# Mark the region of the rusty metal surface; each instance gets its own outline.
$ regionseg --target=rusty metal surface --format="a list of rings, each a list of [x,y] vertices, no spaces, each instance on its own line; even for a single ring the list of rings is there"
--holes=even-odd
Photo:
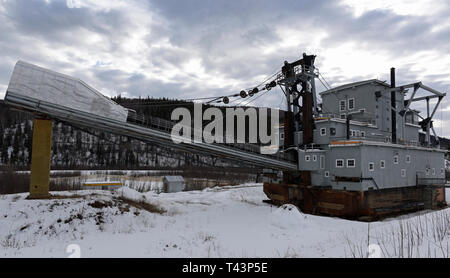
[[[428,195],[432,196],[430,208],[435,209],[439,209],[447,206],[445,198],[445,191],[443,187],[432,189],[431,194],[426,193],[425,188],[414,187],[382,190],[377,190],[362,192],[313,188],[309,186],[264,183],[264,192],[274,203],[280,205],[288,203],[297,205],[302,212],[311,214],[333,216],[349,219],[357,219],[367,221],[377,220],[386,217],[419,210],[426,208],[424,204]]]
[[[269,183],[264,183],[263,188],[264,193],[274,202],[278,204],[284,204],[289,203],[289,193],[288,186],[286,185],[275,184]]]

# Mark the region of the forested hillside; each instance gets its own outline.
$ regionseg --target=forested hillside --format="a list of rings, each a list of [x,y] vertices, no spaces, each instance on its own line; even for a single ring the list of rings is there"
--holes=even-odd
[[[113,134],[87,129],[82,129],[55,121],[53,125],[52,156],[52,168],[76,169],[87,168],[123,169],[181,167],[186,166],[237,166],[227,161],[223,161],[211,156],[205,156],[180,152],[176,152],[171,149],[157,146],[130,139],[124,136],[117,136]],[[29,168],[31,157],[33,121],[32,115],[14,110],[0,101],[0,165],[14,166],[21,168]],[[145,117],[156,116],[161,118],[170,119],[170,113],[174,109],[173,105],[146,105],[150,103],[167,102],[167,99],[123,99],[119,97],[113,100],[127,107],[133,108]],[[141,110],[138,103],[146,103]]]

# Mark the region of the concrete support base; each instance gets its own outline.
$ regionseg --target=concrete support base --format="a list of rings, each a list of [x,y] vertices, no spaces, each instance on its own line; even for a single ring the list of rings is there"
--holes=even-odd
[[[31,167],[30,194],[27,199],[43,199],[50,198],[49,190],[50,174],[51,151],[52,135],[52,120],[44,119],[34,118],[33,132],[32,155]]]

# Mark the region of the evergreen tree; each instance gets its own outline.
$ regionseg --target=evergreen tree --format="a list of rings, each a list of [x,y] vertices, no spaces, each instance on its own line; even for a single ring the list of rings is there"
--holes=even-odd
[[[16,129],[16,136],[21,137],[22,135],[22,125],[19,121],[19,124],[17,124]]]
[[[103,151],[100,141],[97,141],[97,146],[96,150],[97,162],[98,165],[103,165]]]
[[[25,163],[25,153],[22,151],[21,151],[18,156],[18,165],[23,166]]]
[[[4,139],[4,132],[3,127],[0,122],[0,149],[2,148]]]
[[[18,163],[19,147],[19,135],[18,137],[17,134],[14,136],[13,143],[13,150],[11,154],[10,162],[12,165],[16,165]]]
[[[77,133],[76,131],[76,148],[78,151],[82,150],[82,133],[78,131]]]
[[[132,166],[136,166],[136,158],[134,152],[131,150],[129,150],[129,166],[134,167]]]
[[[32,136],[29,135],[28,134],[24,140],[24,150],[26,150],[28,154],[28,156],[25,162],[29,164],[30,163],[31,163],[32,145]]]
[[[24,134],[27,135],[27,136],[32,134],[32,130],[30,125],[30,121],[29,120],[25,120],[24,125]]]
[[[1,148],[1,160],[0,162],[3,164],[7,164],[9,163],[8,150],[8,144],[4,143]]]

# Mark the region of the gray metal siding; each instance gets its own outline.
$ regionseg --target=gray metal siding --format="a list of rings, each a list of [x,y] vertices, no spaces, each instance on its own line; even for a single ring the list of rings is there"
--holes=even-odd
[[[437,179],[446,177],[441,172],[444,161],[444,154],[441,152],[434,152],[426,150],[411,149],[393,148],[370,146],[362,146],[362,161],[363,177],[373,177],[376,181],[379,188],[389,188],[409,186],[417,186],[416,175],[421,176],[425,173],[427,168],[429,169],[429,175],[424,177],[431,179]],[[375,171],[371,172],[370,173],[368,165],[370,161],[375,163]],[[386,164],[384,169],[380,169],[380,161],[384,159]],[[394,164],[394,157],[398,155],[398,163]],[[402,178],[402,168],[406,171],[406,176]],[[407,162],[407,155],[410,159],[410,163]],[[367,185],[363,187],[366,191]]]
[[[319,171],[320,169],[320,157],[321,155],[325,155],[325,151],[321,150],[299,150],[298,154],[299,164],[299,170],[304,171]]]
[[[352,113],[353,120],[366,122],[368,121],[378,127],[379,132],[388,133],[392,133],[391,114],[391,100],[389,91],[384,91],[379,99],[375,96],[375,92],[387,89],[387,87],[377,84],[365,84],[357,87],[345,89],[341,91],[333,93],[329,93],[323,96],[323,109],[325,115],[330,114],[337,118],[342,114],[348,115]],[[404,119],[397,112],[397,138],[403,140],[407,140],[408,135],[405,134],[403,129]],[[404,96],[402,92],[397,92],[396,97],[396,107],[397,111],[401,111],[404,107]],[[349,109],[348,104],[348,99],[354,99],[354,109]],[[344,99],[346,104],[344,112],[340,110],[340,101]],[[360,109],[364,109],[364,114],[353,114],[354,113],[359,111]]]
[[[329,155],[331,166],[330,164],[331,184],[333,189],[357,191],[372,189],[380,189],[411,186],[417,186],[417,176],[420,184],[434,184],[438,183],[445,178],[444,167],[444,153],[435,151],[407,148],[403,148],[384,146],[360,145],[356,146],[334,147],[330,149]],[[354,168],[349,168],[345,166],[337,169],[335,163],[336,159],[347,159],[349,158],[356,158],[356,164]],[[360,183],[350,182],[337,182],[333,180],[335,176],[344,177],[362,177],[367,179]],[[374,171],[369,171],[369,163],[374,163]],[[380,167],[382,159],[385,163],[384,169]],[[398,156],[398,163],[394,163],[394,156]],[[402,170],[405,171],[405,177],[402,176]],[[409,155],[410,163],[406,162]],[[373,178],[374,182],[369,178]]]
[[[405,124],[404,127],[404,140],[410,142],[414,141],[415,142],[419,142],[419,126],[409,125],[410,124]]]
[[[358,191],[362,190],[361,184],[352,182],[336,182],[334,177],[361,177],[361,152],[360,148],[356,147],[335,147],[330,149],[329,155],[330,161],[330,174],[331,178],[330,183],[333,189],[348,190],[354,191]],[[347,167],[347,159],[355,159],[355,167]],[[341,168],[336,167],[336,160],[343,159],[344,161],[344,166]]]
[[[327,145],[333,140],[341,140],[346,139],[347,134],[345,121],[340,122],[339,123],[337,119],[332,121],[322,121],[316,122],[316,129],[314,132],[314,141],[316,144]],[[366,126],[355,124],[351,122],[350,125],[350,131],[354,130],[358,135],[355,136],[351,135],[349,139],[372,140],[381,141],[385,141],[384,137],[385,138],[391,135],[385,132],[380,132],[376,127]],[[320,132],[322,128],[326,128],[326,134],[322,136]],[[335,129],[335,134],[331,136],[331,129]],[[361,134],[361,132],[364,132],[364,138]],[[302,142],[301,136],[298,141]]]
[[[323,104],[323,108],[324,114],[329,114],[340,115],[344,113],[346,114],[356,112],[361,109],[365,109],[365,113],[364,118],[370,117],[375,118],[376,100],[375,95],[375,91],[384,89],[387,87],[383,86],[374,84],[365,84],[360,86],[346,89],[333,93],[329,93],[322,96]],[[346,101],[346,106],[344,111],[340,111],[340,103],[341,99]],[[349,110],[348,103],[348,99],[354,99],[354,108]],[[355,120],[361,116],[355,116]]]
[[[391,117],[391,94],[388,87],[375,82],[356,86],[351,86],[336,92],[332,92],[322,95],[324,116],[331,116],[332,120],[316,121],[316,129],[314,133],[314,142],[326,151],[326,158],[325,169],[314,168],[312,175],[312,186],[324,186],[331,185],[332,189],[357,191],[364,191],[370,189],[380,189],[411,186],[419,184],[440,184],[445,177],[444,168],[444,153],[435,150],[382,143],[391,141],[392,132]],[[418,126],[405,125],[404,118],[397,113],[397,137],[400,142],[404,141],[408,143],[419,142]],[[328,145],[333,141],[346,140],[347,133],[345,120],[339,120],[340,115],[356,112],[360,109],[365,109],[362,115],[353,114],[349,129],[356,132],[350,135],[350,140],[363,142],[353,146],[336,146]],[[396,93],[396,110],[401,111],[404,107],[404,95],[401,91]],[[337,182],[335,177],[363,178],[361,182]],[[336,159],[343,159],[345,165],[341,168],[336,168]],[[347,167],[347,159],[355,159],[355,167]],[[354,99],[354,108],[349,110],[348,99]],[[340,100],[345,100],[345,111],[340,110]],[[381,97],[376,98],[375,91],[382,91]],[[295,140],[301,144],[301,131]],[[373,125],[359,125],[357,121],[369,123]],[[325,179],[324,172],[329,171],[330,177]],[[373,163],[373,171],[369,170],[369,163]],[[398,156],[398,163],[394,163],[394,156]],[[326,130],[325,134],[321,134],[322,128]],[[330,130],[334,128],[335,134],[331,134]],[[384,161],[384,168],[381,167],[381,161]],[[365,136],[361,136],[361,132],[365,132]]]

